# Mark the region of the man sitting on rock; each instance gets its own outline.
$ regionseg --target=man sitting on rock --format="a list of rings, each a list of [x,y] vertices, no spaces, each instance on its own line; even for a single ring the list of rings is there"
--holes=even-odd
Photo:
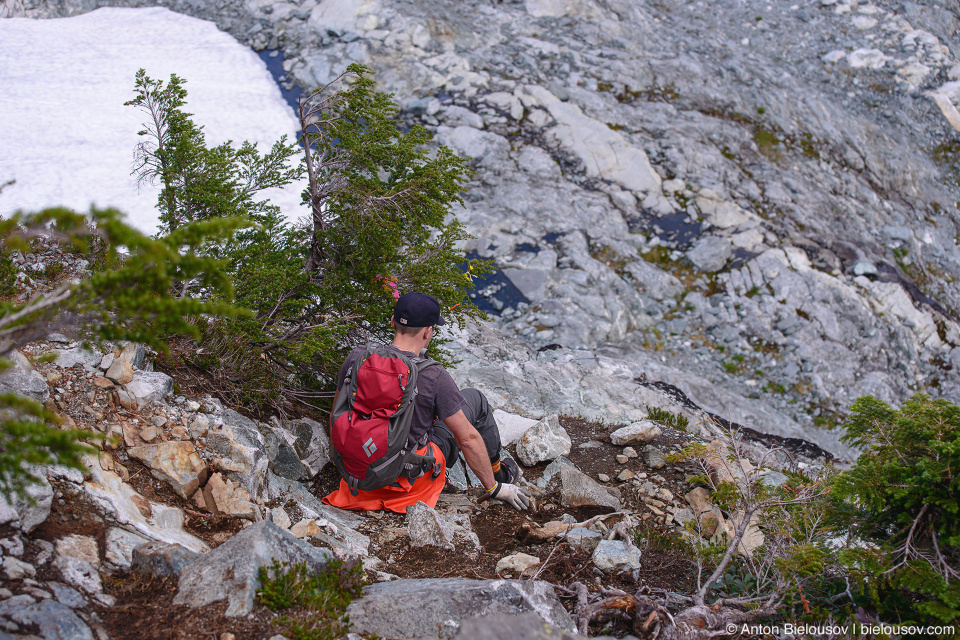
[[[419,374],[408,443],[420,442],[425,434],[439,465],[439,474],[426,473],[411,483],[406,477],[399,478],[392,485],[369,491],[351,490],[346,481],[341,480],[339,488],[325,497],[324,502],[336,507],[355,510],[386,510],[405,513],[407,508],[421,501],[434,508],[445,484],[446,469],[455,464],[461,452],[467,464],[483,485],[485,492],[480,501],[491,499],[499,500],[519,510],[526,510],[529,505],[528,494],[515,484],[521,474],[516,462],[509,458],[500,459],[501,439],[497,425],[486,399],[478,390],[471,388],[460,390],[448,372],[437,364],[422,369]],[[444,325],[439,302],[433,297],[423,293],[407,293],[397,300],[391,322],[395,337],[389,347],[413,359],[425,350],[435,332],[435,326]],[[365,351],[365,347],[356,347],[348,356],[339,373],[334,407],[349,372]]]

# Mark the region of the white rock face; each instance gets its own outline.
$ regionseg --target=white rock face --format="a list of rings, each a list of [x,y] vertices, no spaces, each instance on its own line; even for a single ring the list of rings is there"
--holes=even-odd
[[[539,421],[497,409],[493,413],[497,424],[501,438],[501,445],[508,446],[517,442],[526,431],[538,423]]]
[[[544,106],[558,123],[548,133],[556,143],[578,156],[585,164],[587,176],[610,180],[628,189],[639,191],[648,191],[659,188],[661,179],[651,166],[644,151],[631,145],[623,136],[606,125],[584,114],[578,106],[563,102],[546,89],[536,85],[526,85],[520,99],[528,106]]]
[[[33,210],[61,204],[83,212],[93,203],[101,207],[113,206],[128,214],[135,227],[152,234],[157,226],[156,200],[159,186],[147,184],[138,186],[131,172],[131,157],[145,116],[135,108],[122,105],[133,97],[134,73],[143,67],[151,78],[167,80],[172,72],[187,80],[188,110],[205,129],[208,145],[249,139],[263,151],[283,134],[293,134],[299,127],[261,59],[213,24],[160,8],[104,8],[72,18],[45,20],[13,18],[0,21],[0,59],[18,59],[18,63],[0,68],[0,85],[6,89],[0,137],[4,142],[4,152],[0,158],[0,177],[17,181],[0,195],[0,216],[18,209]],[[84,123],[63,136],[59,107],[35,98],[54,85],[61,96],[70,96],[71,120]],[[292,218],[300,215],[300,186],[293,186],[270,193],[271,200]],[[318,8],[331,5],[356,4],[326,0]]]

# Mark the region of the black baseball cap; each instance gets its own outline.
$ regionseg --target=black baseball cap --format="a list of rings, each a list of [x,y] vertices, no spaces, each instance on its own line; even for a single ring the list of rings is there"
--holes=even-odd
[[[394,310],[394,320],[400,325],[412,327],[427,327],[444,325],[445,321],[441,316],[441,307],[439,301],[431,295],[417,292],[412,292],[400,296],[396,303]]]

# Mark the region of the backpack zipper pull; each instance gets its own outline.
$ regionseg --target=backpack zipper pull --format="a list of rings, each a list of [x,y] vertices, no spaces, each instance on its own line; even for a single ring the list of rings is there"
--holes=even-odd
[[[402,374],[398,374],[398,381],[402,392],[405,392],[405,386],[402,381]]]

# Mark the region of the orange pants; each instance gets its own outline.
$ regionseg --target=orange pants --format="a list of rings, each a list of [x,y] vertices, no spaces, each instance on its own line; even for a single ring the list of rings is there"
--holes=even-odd
[[[445,483],[446,475],[446,460],[439,446],[433,444],[433,453],[441,467],[441,472],[436,479],[431,479],[432,473],[429,472],[417,479],[412,483],[405,477],[399,478],[397,482],[401,487],[390,486],[370,491],[359,491],[357,496],[353,496],[347,483],[341,479],[338,489],[323,498],[323,502],[335,507],[351,510],[387,510],[399,513],[405,513],[407,508],[421,501],[434,509]],[[421,455],[425,454],[429,444],[416,452]]]

